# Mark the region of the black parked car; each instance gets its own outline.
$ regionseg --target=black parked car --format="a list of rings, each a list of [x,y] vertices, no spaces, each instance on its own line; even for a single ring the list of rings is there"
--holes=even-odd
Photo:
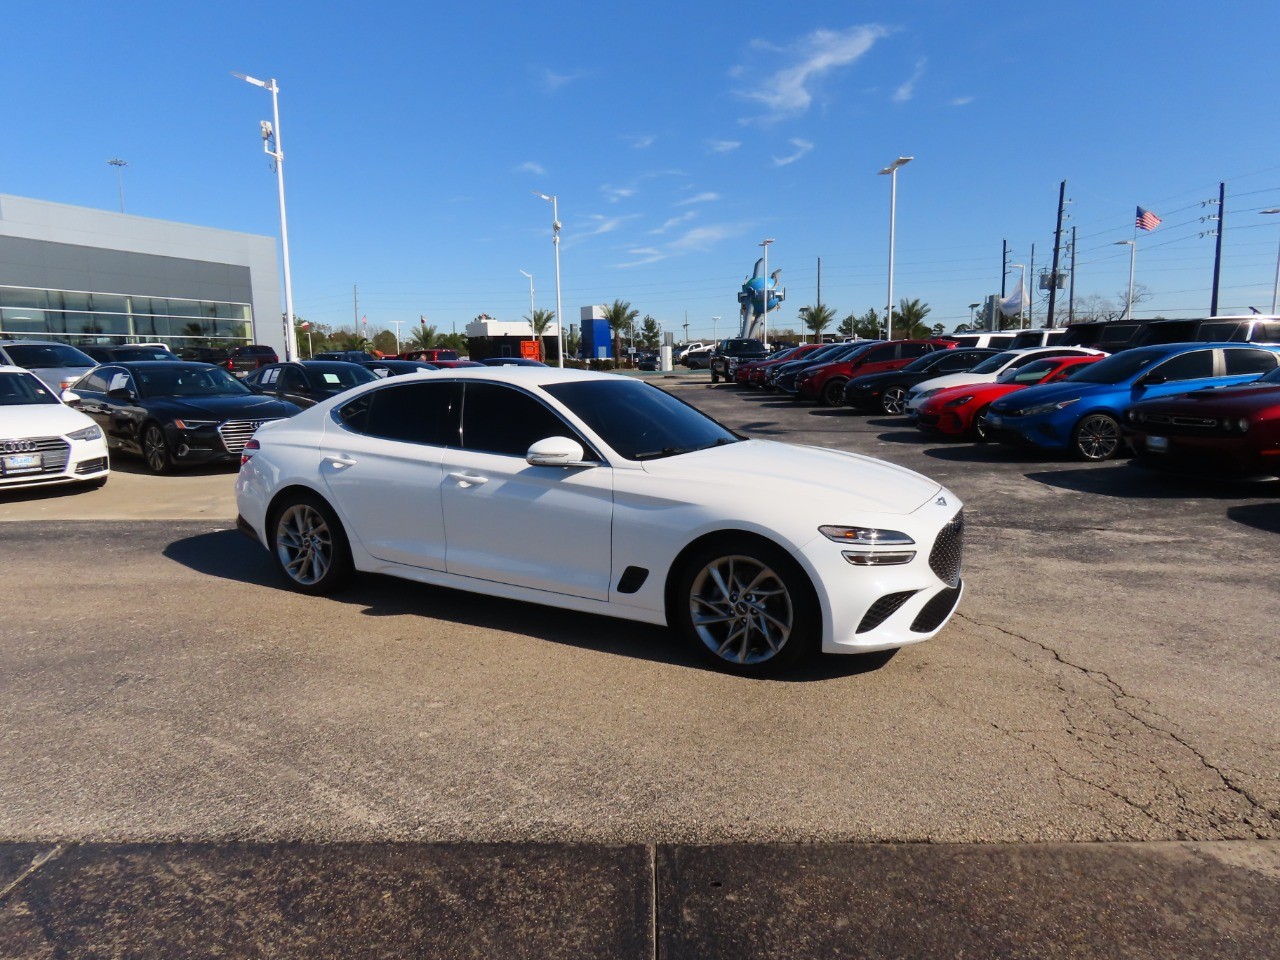
[[[710,357],[709,366],[712,384],[722,379],[733,383],[736,363],[746,361],[762,360],[769,355],[769,351],[761,341],[748,338],[733,338],[720,341],[713,350]]]
[[[322,351],[314,355],[311,360],[342,361],[362,364],[379,358],[365,351],[359,350],[346,350],[342,351]]]
[[[898,415],[904,412],[907,393],[911,387],[926,380],[949,374],[968,371],[988,357],[996,355],[1000,350],[985,348],[960,348],[949,350],[938,350],[920,357],[900,369],[854,377],[845,385],[844,404],[859,410],[877,410],[890,415]]]
[[[83,346],[78,349],[100,363],[142,361],[163,361],[167,362],[180,360],[177,356],[164,348],[135,345],[120,345],[118,346]]]
[[[373,372],[376,377],[384,378],[411,373],[421,370],[432,371],[441,369],[436,365],[423,361],[392,359],[382,359],[378,360],[366,361],[361,365]]]
[[[225,370],[208,364],[180,361],[139,361],[100,365],[74,383],[66,400],[96,421],[103,430],[110,448],[140,455],[153,473],[165,473],[177,464],[238,461],[246,442],[264,422],[285,418],[300,412],[297,406],[258,395]]]
[[[373,371],[360,364],[345,361],[310,360],[272,364],[251,372],[243,381],[255,391],[307,408],[358,385],[381,379]]]

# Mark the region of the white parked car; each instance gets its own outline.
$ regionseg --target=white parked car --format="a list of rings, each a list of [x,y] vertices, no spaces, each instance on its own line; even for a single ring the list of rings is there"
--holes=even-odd
[[[74,483],[96,487],[105,483],[109,472],[107,445],[101,429],[88,416],[64,404],[47,384],[25,368],[0,365],[0,491],[22,486]]]
[[[248,445],[236,485],[240,527],[268,549],[290,586],[305,593],[328,593],[355,568],[502,597],[675,627],[720,667],[744,673],[770,673],[812,652],[857,653],[887,650],[926,640],[945,625],[961,598],[962,509],[958,497],[928,478],[885,462],[844,452],[743,438],[651,384],[628,377],[549,368],[508,367],[411,374],[356,388],[289,419],[265,425]]]
[[[1054,357],[1082,355],[1105,355],[1104,351],[1080,347],[1045,346],[1003,351],[990,357],[968,371],[941,376],[922,382],[911,388],[906,398],[905,413],[909,416],[915,416],[919,407],[927,398],[944,389],[973,383],[996,382],[1013,376],[1012,372],[1035,360]]]

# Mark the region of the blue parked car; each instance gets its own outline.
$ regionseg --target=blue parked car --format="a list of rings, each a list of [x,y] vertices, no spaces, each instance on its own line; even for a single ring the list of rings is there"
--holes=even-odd
[[[1123,446],[1121,424],[1128,406],[1140,400],[1254,380],[1280,365],[1280,348],[1245,344],[1181,343],[1132,348],[1092,364],[1082,365],[1077,373],[1061,383],[1028,387],[993,402],[986,421],[993,437],[1003,441],[1053,450],[1068,451],[1080,460],[1099,461],[1114,457]]]

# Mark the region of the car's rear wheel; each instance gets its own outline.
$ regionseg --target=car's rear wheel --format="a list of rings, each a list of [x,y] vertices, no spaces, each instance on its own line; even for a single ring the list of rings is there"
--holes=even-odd
[[[142,456],[147,467],[152,473],[161,474],[168,472],[172,467],[172,460],[162,428],[154,422],[147,424],[143,431],[141,442]]]
[[[1120,450],[1122,443],[1122,437],[1120,425],[1112,416],[1098,413],[1086,416],[1078,423],[1073,432],[1073,449],[1078,459],[1089,461],[1102,461],[1114,457]]]
[[[830,407],[835,407],[843,405],[845,386],[848,380],[840,379],[829,380],[824,386],[821,395],[821,399],[824,405]]]
[[[818,646],[816,611],[818,606],[810,581],[798,564],[784,551],[767,541],[747,537],[710,543],[689,557],[678,580],[673,602],[673,620],[685,636],[719,669],[739,674],[764,676],[779,672],[811,654]]]
[[[719,382],[719,376],[716,369],[713,364],[710,368],[710,375],[711,381],[714,385]]]
[[[907,388],[901,385],[889,385],[883,392],[881,399],[881,408],[885,414],[894,416],[904,414],[906,405]]]
[[[299,493],[290,496],[274,512],[270,527],[271,551],[278,568],[294,590],[313,595],[327,594],[339,588],[350,576],[352,569],[350,549],[344,531],[329,505],[314,495]]]

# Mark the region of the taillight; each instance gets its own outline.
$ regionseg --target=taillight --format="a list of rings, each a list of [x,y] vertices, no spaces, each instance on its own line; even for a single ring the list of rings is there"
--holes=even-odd
[[[260,443],[255,439],[250,438],[244,446],[240,460],[240,465],[243,467],[253,457],[253,452],[260,449]]]

